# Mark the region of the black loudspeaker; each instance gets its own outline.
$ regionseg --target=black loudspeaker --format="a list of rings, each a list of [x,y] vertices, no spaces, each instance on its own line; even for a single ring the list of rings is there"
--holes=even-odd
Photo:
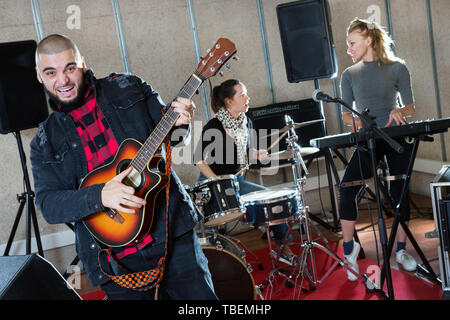
[[[331,31],[329,24],[329,9],[327,0],[304,0],[277,5],[276,9],[288,82],[294,83],[309,80],[314,80],[324,78],[334,78],[337,74],[337,59]]]
[[[36,42],[31,39],[26,41],[12,42],[0,44],[0,60],[2,63],[2,68],[0,68],[0,133],[6,134],[36,127],[48,116],[48,110],[43,86],[38,81],[36,77],[35,66],[35,58]]]
[[[250,108],[247,113],[250,119],[252,120],[257,133],[258,141],[262,144],[261,137],[271,133],[270,129],[280,129],[286,126],[284,115],[289,115],[295,123],[299,123],[313,120],[324,119],[322,112],[320,103],[315,102],[313,99],[304,99],[306,100],[293,101],[278,103],[256,108]],[[314,138],[322,137],[326,135],[325,123],[319,122],[296,129],[296,133],[298,136],[298,144],[302,147],[310,147],[309,141]],[[284,138],[279,142],[279,151],[286,150],[287,146]],[[276,140],[270,137],[264,142],[266,146],[259,146],[267,148]],[[268,129],[268,131],[259,135],[259,129]]]
[[[61,274],[55,268],[52,264],[37,254],[21,256],[4,256],[0,257],[0,300],[81,300],[80,296],[71,288]]]

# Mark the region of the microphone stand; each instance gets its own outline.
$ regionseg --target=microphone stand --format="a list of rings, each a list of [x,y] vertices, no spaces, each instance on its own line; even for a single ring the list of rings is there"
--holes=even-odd
[[[352,108],[339,98],[331,100],[342,105],[348,110],[359,117],[364,124],[364,128],[360,129],[359,133],[353,133],[356,142],[359,134],[367,138],[369,152],[374,185],[377,208],[379,231],[380,240],[383,256],[383,267],[385,272],[388,295],[383,292],[382,288],[375,288],[374,290],[385,296],[386,298],[394,300],[394,296],[391,271],[390,268],[390,258],[388,255],[388,248],[386,226],[383,216],[379,185],[379,181],[377,177],[376,160],[375,148],[376,148],[375,136],[377,135],[389,144],[389,146],[399,153],[403,153],[404,149],[399,143],[378,128],[374,120],[368,113],[367,109],[361,114]]]

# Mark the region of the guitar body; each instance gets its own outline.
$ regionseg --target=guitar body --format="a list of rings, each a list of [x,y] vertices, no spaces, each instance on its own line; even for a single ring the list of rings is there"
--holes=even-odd
[[[135,195],[146,200],[146,205],[139,209],[135,208],[135,214],[129,214],[109,209],[97,212],[85,218],[83,222],[92,235],[101,242],[112,247],[117,247],[124,246],[133,242],[138,243],[148,234],[152,225],[156,198],[160,191],[164,189],[168,182],[168,177],[164,174],[157,170],[158,164],[161,160],[161,156],[154,155],[141,173],[133,172],[123,180],[127,180],[126,184],[135,188]],[[121,144],[112,162],[104,166],[98,168],[90,172],[82,181],[80,188],[107,182],[127,168],[142,146],[141,143],[133,139],[126,139]]]
[[[134,139],[126,139],[120,146],[112,162],[96,169],[89,173],[82,181],[80,188],[86,187],[107,182],[131,166],[133,168],[128,176],[123,179],[122,183],[131,186],[135,189],[135,195],[146,200],[146,205],[139,209],[135,208],[135,214],[128,214],[108,208],[88,216],[83,221],[90,233],[99,241],[111,247],[118,247],[142,241],[149,232],[152,225],[156,199],[159,193],[167,186],[169,177],[157,170],[161,156],[156,154],[157,150],[163,142],[178,119],[179,115],[172,105],[164,110],[164,115],[143,145]],[[231,41],[225,38],[220,38],[208,52],[208,55],[200,61],[195,72],[188,80],[179,92],[179,97],[191,99],[204,80],[216,74],[219,70],[236,52],[236,47]]]

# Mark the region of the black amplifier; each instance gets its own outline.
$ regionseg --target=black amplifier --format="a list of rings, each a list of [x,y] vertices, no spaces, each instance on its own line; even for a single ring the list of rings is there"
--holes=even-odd
[[[260,148],[264,147],[267,148],[279,137],[272,138],[268,136],[267,141],[262,141],[261,137],[270,133],[270,129],[280,129],[286,126],[285,115],[289,115],[295,123],[299,123],[313,120],[324,119],[322,111],[321,104],[316,102],[312,99],[304,99],[306,100],[291,101],[267,105],[262,107],[250,108],[247,114],[252,121],[257,132],[258,141],[260,142]],[[295,129],[299,139],[298,144],[302,147],[310,147],[309,141],[312,139],[326,136],[326,127],[324,121]],[[284,138],[278,145],[278,150],[284,150],[288,147]],[[267,131],[261,131],[258,129],[267,129]]]

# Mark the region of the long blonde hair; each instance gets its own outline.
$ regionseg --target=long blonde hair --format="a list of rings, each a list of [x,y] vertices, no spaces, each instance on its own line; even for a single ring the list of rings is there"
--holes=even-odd
[[[371,46],[380,62],[380,63],[388,65],[397,62],[405,63],[403,60],[395,56],[395,55],[391,48],[393,41],[386,31],[377,23],[362,19],[355,18],[350,24],[347,30],[347,36],[351,33],[355,31],[359,31],[363,36],[367,37],[371,37],[372,41]]]

